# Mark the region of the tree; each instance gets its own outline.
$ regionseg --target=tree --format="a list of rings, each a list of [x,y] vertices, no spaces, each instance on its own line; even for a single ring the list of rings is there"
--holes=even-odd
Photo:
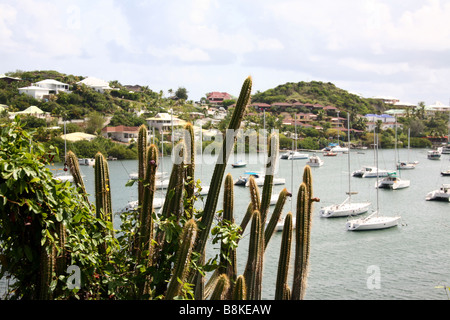
[[[176,90],[175,95],[178,98],[176,99],[187,100],[188,98],[188,93],[187,89],[183,87],[180,87]]]
[[[102,128],[103,128],[105,120],[103,116],[98,112],[93,111],[89,114],[87,122],[86,131],[86,132],[90,134],[99,133]]]

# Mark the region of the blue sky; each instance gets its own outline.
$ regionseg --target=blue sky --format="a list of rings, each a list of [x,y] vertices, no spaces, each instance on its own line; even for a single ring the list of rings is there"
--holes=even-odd
[[[253,78],[253,92],[266,90],[287,82],[316,81],[332,82],[338,87],[365,97],[386,96],[399,98],[402,102],[431,104],[438,100],[448,105],[450,97],[450,1],[438,0],[314,0],[279,0],[275,1],[259,0],[210,0],[124,1],[102,0],[88,1],[18,0],[12,1],[0,0],[0,73],[18,70],[56,70],[63,73],[101,78],[108,81],[117,79],[120,83],[145,85],[156,91],[186,87],[190,99],[198,100],[210,91],[224,91],[237,96],[244,79],[250,74]]]

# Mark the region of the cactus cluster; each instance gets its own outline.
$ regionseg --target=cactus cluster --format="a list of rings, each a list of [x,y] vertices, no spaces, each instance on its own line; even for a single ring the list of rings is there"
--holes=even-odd
[[[136,258],[134,273],[136,277],[135,298],[158,298],[173,299],[185,296],[186,284],[192,285],[192,296],[198,299],[261,299],[264,258],[265,251],[280,218],[289,193],[285,188],[280,192],[277,203],[269,218],[269,208],[273,185],[274,170],[278,156],[278,136],[272,133],[268,140],[268,154],[262,195],[253,178],[250,178],[250,202],[240,226],[242,234],[249,224],[251,228],[247,261],[243,275],[237,275],[236,248],[228,245],[223,238],[220,249],[220,264],[205,286],[204,273],[201,269],[205,259],[205,249],[216,213],[217,205],[228,158],[234,147],[235,137],[226,135],[211,180],[210,187],[203,210],[195,211],[193,204],[195,197],[194,189],[195,151],[193,128],[189,123],[185,128],[188,134],[174,148],[174,153],[178,160],[174,162],[164,204],[159,214],[154,213],[153,202],[155,194],[155,180],[158,163],[158,147],[147,144],[147,130],[144,125],[140,127],[138,141],[139,164],[138,207],[136,222],[136,234],[133,240],[133,254]],[[304,171],[303,181],[298,191],[296,219],[290,211],[285,218],[275,295],[276,299],[303,299],[305,292],[309,257],[312,214],[312,184],[311,169],[307,166]],[[102,154],[98,153],[95,158],[95,205],[97,217],[112,222],[112,214],[108,164]],[[238,131],[246,108],[249,103],[252,84],[252,80],[250,76],[244,82],[228,129]],[[224,180],[223,209],[222,222],[235,227],[233,179],[229,173]],[[288,285],[289,263],[292,239],[296,240],[294,278],[291,292]],[[74,176],[80,176],[75,155],[70,153],[71,172]],[[43,265],[46,271],[55,264],[47,259]],[[83,188],[82,180],[76,183]]]

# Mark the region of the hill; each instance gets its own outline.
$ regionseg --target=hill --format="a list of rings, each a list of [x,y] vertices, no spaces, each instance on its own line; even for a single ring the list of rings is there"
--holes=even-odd
[[[256,92],[252,98],[252,102],[262,102],[270,104],[277,102],[288,102],[292,103],[296,102],[326,105],[331,105],[345,111],[349,110],[360,114],[373,113],[377,111],[383,111],[387,106],[381,101],[373,99],[362,98],[345,90],[338,88],[330,82],[326,83],[317,81],[305,82],[302,81],[297,83],[290,82],[262,92]]]

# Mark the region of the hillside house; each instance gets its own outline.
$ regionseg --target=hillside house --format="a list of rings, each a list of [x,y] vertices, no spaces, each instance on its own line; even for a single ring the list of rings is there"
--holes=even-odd
[[[207,100],[208,100],[210,104],[222,104],[223,101],[232,99],[232,96],[229,94],[225,92],[212,92],[207,94]]]
[[[31,85],[33,86],[21,87],[23,88],[18,88],[19,94],[26,94],[34,98],[34,99],[41,100],[48,97],[50,94],[50,89],[46,88],[42,88],[37,86],[35,86]]]
[[[154,128],[160,132],[170,132],[172,129],[172,127],[182,126],[186,122],[168,113],[158,113],[155,117],[151,117],[146,119],[148,125],[150,129]]]
[[[91,88],[100,93],[104,93],[106,90],[110,90],[114,89],[110,87],[108,82],[105,81],[94,77],[88,77],[76,83],[79,85],[83,85],[83,84]]]
[[[132,140],[137,141],[138,137],[139,127],[130,127],[122,125],[114,127],[109,126],[102,129],[102,135],[107,138],[126,143],[130,143]]]
[[[52,79],[46,79],[35,83],[35,86],[42,88],[49,89],[49,93],[52,94],[56,94],[61,91],[65,91],[64,92],[69,90],[69,85],[65,83]]]

